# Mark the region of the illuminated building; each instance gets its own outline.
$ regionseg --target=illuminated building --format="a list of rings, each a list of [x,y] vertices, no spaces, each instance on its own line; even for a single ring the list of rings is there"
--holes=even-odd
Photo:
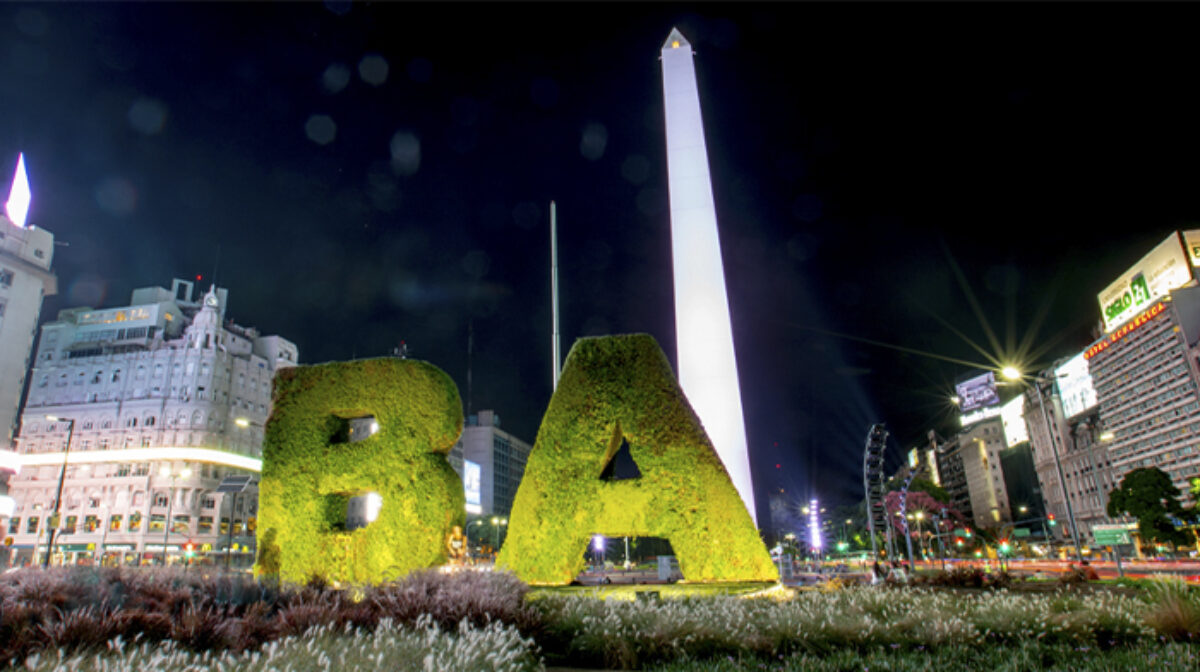
[[[31,197],[23,156],[19,156],[8,200],[0,214],[0,525],[11,512],[15,503],[7,496],[5,482],[19,467],[12,449],[12,438],[17,422],[20,399],[29,365],[30,354],[44,296],[55,295],[57,288],[56,278],[51,269],[54,246],[54,235],[33,225],[26,226]]]
[[[737,368],[697,82],[691,45],[677,29],[672,30],[661,50],[665,116],[679,383],[753,519],[757,520]]]
[[[477,514],[507,516],[510,512],[531,448],[529,444],[500,429],[500,417],[491,410],[482,410],[467,417],[461,438],[452,451],[449,460],[451,464],[464,480],[465,485],[478,482],[478,510],[472,510],[472,487],[466,487],[468,514]],[[479,470],[476,475],[469,474],[464,470],[472,464]]]
[[[1106,513],[1108,495],[1128,472],[1141,467],[1156,467],[1167,473],[1175,485],[1186,492],[1190,478],[1200,474],[1200,370],[1197,365],[1200,340],[1200,290],[1195,279],[1200,260],[1200,231],[1175,231],[1097,295],[1103,335],[1077,355],[1040,374],[1053,385],[1041,385],[1051,429],[1039,416],[1028,418],[1036,466],[1048,507],[1062,530],[1067,525],[1064,497],[1055,468],[1050,441],[1054,441],[1062,461],[1063,475],[1081,537],[1089,538],[1095,525],[1115,523]],[[1036,404],[1036,391],[1026,394]]]
[[[1089,348],[1089,368],[1099,403],[1099,418],[1107,444],[1108,453],[1117,479],[1133,469],[1153,466],[1165,471],[1175,485],[1186,492],[1190,478],[1200,475],[1200,396],[1197,392],[1200,373],[1197,368],[1197,346],[1200,342],[1200,287],[1188,287],[1174,290],[1129,321],[1133,328],[1119,327]]]
[[[1043,400],[1049,425],[1041,416],[1035,389],[1031,388],[1025,394],[1028,408],[1034,409],[1027,419],[1036,471],[1047,513],[1053,514],[1056,525],[1046,528],[1059,542],[1069,539],[1069,519],[1061,482],[1065,481],[1081,542],[1089,543],[1093,526],[1113,523],[1106,515],[1107,495],[1118,483],[1107,448],[1101,440],[1102,433],[1096,396],[1083,352],[1072,357],[1062,360],[1038,375],[1043,379],[1056,381],[1053,386],[1042,385]],[[1051,439],[1057,448],[1063,471],[1063,480],[1059,480]]]
[[[237,497],[215,492],[223,477],[260,471],[263,428],[270,409],[274,371],[297,363],[297,346],[278,336],[267,336],[225,320],[227,290],[214,287],[195,300],[193,283],[176,279],[171,289],[152,287],[134,290],[130,306],[106,309],[76,308],[61,310],[56,321],[43,325],[17,441],[21,472],[10,484],[18,508],[8,526],[20,559],[31,560],[45,548],[48,519],[54,508],[58,481],[66,465],[55,562],[74,563],[106,554],[106,562],[136,563],[161,557],[169,514],[171,531],[166,550],[173,557],[189,539],[202,552],[227,549],[230,530],[234,546],[251,546],[257,493]]]
[[[980,421],[963,428],[958,437],[958,449],[961,457],[963,472],[971,503],[971,511],[976,526],[983,528],[992,527],[1012,521],[1011,513],[1000,454],[1007,448],[1001,419],[997,416]]]

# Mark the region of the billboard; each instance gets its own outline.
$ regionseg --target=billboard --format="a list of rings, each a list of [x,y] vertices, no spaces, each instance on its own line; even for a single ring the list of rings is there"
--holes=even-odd
[[[1069,418],[1079,414],[1090,408],[1094,407],[1098,402],[1097,394],[1094,388],[1087,360],[1084,353],[1080,353],[1069,360],[1055,370],[1056,383],[1065,416]]]
[[[987,406],[991,406],[1000,402],[996,389],[995,376],[993,372],[988,372],[956,385],[956,391],[960,410],[965,413]]]
[[[482,514],[481,499],[481,466],[477,463],[467,460],[463,460],[463,480],[465,499],[465,509],[468,514]]]
[[[1002,406],[1000,415],[1006,441],[1006,447],[1010,448],[1020,443],[1029,441],[1029,436],[1024,414],[1025,395],[1021,395],[1014,398]]]
[[[1185,251],[1190,260],[1193,267],[1200,267],[1200,230],[1191,230],[1183,232]]]
[[[1098,295],[1105,331],[1110,332],[1148,307],[1156,299],[1166,296],[1170,290],[1183,286],[1192,279],[1193,273],[1179,233],[1173,233]]]

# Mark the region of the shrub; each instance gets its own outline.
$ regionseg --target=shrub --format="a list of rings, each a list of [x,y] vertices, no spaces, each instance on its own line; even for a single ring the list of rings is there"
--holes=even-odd
[[[463,525],[464,497],[461,481],[445,459],[461,432],[463,417],[457,389],[447,374],[430,364],[414,360],[383,358],[288,368],[276,373],[272,414],[265,431],[257,533],[259,556],[256,572],[300,584],[316,577],[347,583],[376,583],[445,562],[445,540],[453,525]],[[372,525],[350,532],[344,531],[347,499],[371,490],[379,493],[384,503]],[[347,419],[374,415],[380,430],[359,442],[340,442]]]
[[[586,546],[593,533],[661,537],[670,541],[685,579],[700,582],[777,581],[779,576],[744,504],[683,393],[661,349],[651,336],[640,334],[578,339],[568,355],[561,379],[543,420],[513,504],[508,538],[496,562],[531,584],[566,585],[577,577],[583,566]],[[598,478],[621,446],[625,440],[642,476],[613,483]]]
[[[1152,583],[1148,593],[1149,609],[1146,617],[1147,623],[1161,635],[1176,640],[1200,640],[1200,591],[1178,579],[1162,578]]]

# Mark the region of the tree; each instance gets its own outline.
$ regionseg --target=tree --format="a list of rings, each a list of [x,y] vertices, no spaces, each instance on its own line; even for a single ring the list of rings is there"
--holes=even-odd
[[[1169,476],[1158,468],[1149,467],[1136,469],[1128,473],[1121,482],[1120,487],[1110,493],[1106,513],[1113,518],[1128,514],[1137,519],[1139,534],[1144,542],[1168,543],[1182,545],[1191,542],[1189,535],[1175,528],[1172,518],[1179,518],[1187,515],[1178,499],[1181,494],[1179,489],[1173,485]]]

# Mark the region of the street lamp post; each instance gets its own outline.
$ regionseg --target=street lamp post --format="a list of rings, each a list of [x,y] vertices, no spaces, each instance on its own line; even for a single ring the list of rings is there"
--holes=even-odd
[[[168,492],[168,506],[164,529],[164,537],[162,553],[162,563],[164,567],[167,565],[167,548],[169,535],[172,530],[172,522],[171,517],[173,501],[175,497],[174,484],[178,477],[188,478],[191,474],[190,468],[184,467],[179,474],[174,474],[169,466],[164,465],[160,472],[161,476],[170,478],[170,488]],[[232,527],[233,521],[231,512],[230,526]]]
[[[1054,438],[1055,434],[1044,404],[1042,383],[1050,383],[1054,382],[1037,376],[1030,376],[1034,383],[1034,388],[1054,459],[1059,482],[1062,491],[1073,543],[1076,551],[1077,560],[1082,562],[1082,553],[1076,524],[1059,452]],[[1022,379],[1021,373],[1012,367],[1005,367],[1001,374],[1010,380],[1018,381]]]
[[[53,514],[49,522],[47,548],[43,563],[43,568],[48,568],[53,551],[53,547],[59,521],[64,483],[75,419],[46,415],[46,420],[53,422],[68,422],[68,437],[64,452],[64,458],[58,482]]]

